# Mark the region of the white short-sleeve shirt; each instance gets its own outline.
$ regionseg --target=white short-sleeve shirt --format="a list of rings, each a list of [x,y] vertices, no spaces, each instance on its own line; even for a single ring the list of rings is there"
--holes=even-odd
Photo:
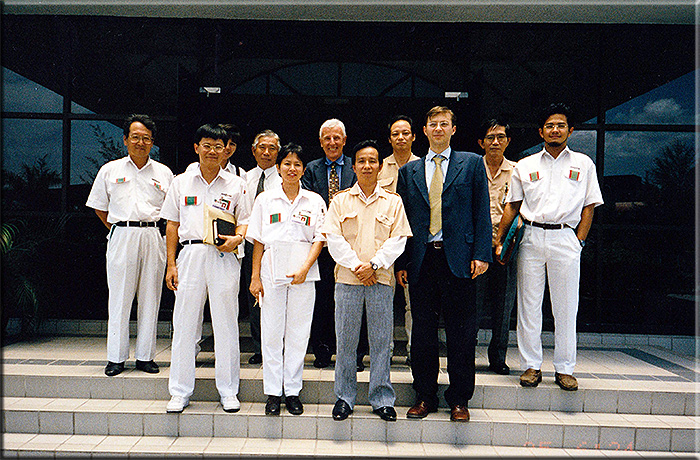
[[[148,222],[157,221],[167,192],[173,179],[173,173],[167,166],[149,158],[144,166],[139,170],[129,155],[109,162],[101,167],[94,181],[86,203],[88,207],[101,211],[108,212],[107,221],[112,224],[122,221],[144,221]]]
[[[300,188],[299,194],[292,203],[280,187],[272,190],[262,192],[255,200],[251,214],[245,238],[251,243],[256,240],[264,244],[266,250],[271,246],[274,241],[307,242],[326,241],[320,230],[325,218],[326,208],[325,202],[321,196],[314,192]]]
[[[595,164],[586,154],[572,151],[567,147],[555,159],[545,150],[522,159],[516,165],[511,180],[511,186],[506,202],[522,201],[519,213],[527,220],[541,223],[564,224],[575,229],[580,221],[582,209],[591,204],[598,206],[604,203],[597,178]]]
[[[233,215],[236,219],[236,225],[247,225],[250,213],[245,198],[245,182],[239,177],[221,169],[212,182],[208,184],[201,175],[201,170],[197,168],[186,172],[175,177],[168,192],[160,214],[162,218],[172,221],[179,222],[179,241],[203,239],[205,235],[204,224],[204,204],[208,205]]]

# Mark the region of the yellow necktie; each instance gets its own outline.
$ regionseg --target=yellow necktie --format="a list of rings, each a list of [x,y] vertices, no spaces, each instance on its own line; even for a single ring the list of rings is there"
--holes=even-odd
[[[331,166],[329,177],[329,203],[333,199],[334,195],[338,193],[339,189],[339,177],[336,168],[336,164],[334,161]]]
[[[441,208],[442,204],[441,196],[443,187],[443,175],[441,167],[441,163],[444,159],[444,157],[437,155],[433,159],[436,165],[435,171],[433,175],[429,190],[430,212],[430,225],[429,230],[431,235],[435,235],[441,230],[442,222]]]

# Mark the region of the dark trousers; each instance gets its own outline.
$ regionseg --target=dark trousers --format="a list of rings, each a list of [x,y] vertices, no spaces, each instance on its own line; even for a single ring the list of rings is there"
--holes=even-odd
[[[316,294],[311,328],[310,341],[315,358],[330,359],[331,355],[335,353],[336,349],[335,314],[335,302],[334,298],[335,286],[334,270],[336,264],[325,246],[318,257],[320,280],[316,282]],[[357,353],[359,357],[366,355],[368,350],[367,326],[366,313],[363,313],[362,325]]]
[[[502,265],[496,261],[495,248],[492,254],[494,262],[490,264],[488,270],[476,279],[476,305],[478,318],[475,336],[478,332],[478,325],[483,317],[490,315],[492,335],[488,348],[488,359],[490,364],[505,363],[509,338],[509,332],[512,312],[515,304],[516,292],[517,253],[510,259],[507,265]]]
[[[428,246],[420,271],[418,281],[409,285],[413,318],[411,356],[411,366],[414,383],[413,387],[417,394],[417,400],[425,401],[430,406],[437,407],[438,401],[437,392],[438,388],[439,358],[438,325],[441,311],[444,318],[447,350],[447,369],[449,377],[449,385],[444,394],[448,406],[466,405],[473,395],[475,382],[475,331],[476,327],[475,284],[472,279],[455,277],[448,266],[444,250]]]
[[[254,353],[261,353],[261,337],[260,314],[260,305],[255,305],[256,300],[249,290],[252,272],[252,265],[253,245],[247,241],[245,243],[245,256],[242,260],[241,281],[241,290],[245,290],[249,312],[249,320]]]

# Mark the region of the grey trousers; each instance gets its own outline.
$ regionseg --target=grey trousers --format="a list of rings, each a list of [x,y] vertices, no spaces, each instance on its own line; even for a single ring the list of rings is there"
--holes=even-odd
[[[335,379],[334,390],[337,398],[343,400],[353,408],[356,400],[357,388],[356,354],[360,333],[363,308],[367,310],[367,325],[370,360],[370,375],[368,399],[373,409],[394,405],[395,393],[390,380],[391,347],[393,339],[393,287],[381,284],[369,286],[335,283],[335,312],[336,348]]]

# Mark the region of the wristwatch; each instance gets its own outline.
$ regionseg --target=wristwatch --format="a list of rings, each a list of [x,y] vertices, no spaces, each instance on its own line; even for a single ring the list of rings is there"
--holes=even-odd
[[[379,267],[376,263],[370,261],[371,268],[375,271],[377,271]]]
[[[586,241],[584,240],[580,240],[579,238],[579,242],[582,248],[585,247],[586,243]]]

